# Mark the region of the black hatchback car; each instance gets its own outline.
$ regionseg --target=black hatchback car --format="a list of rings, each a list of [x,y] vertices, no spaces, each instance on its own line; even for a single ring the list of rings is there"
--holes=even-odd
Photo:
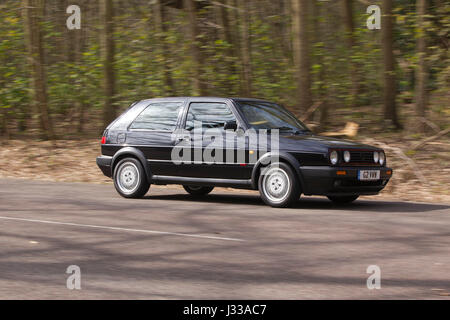
[[[259,190],[264,203],[276,207],[287,207],[299,199],[300,195],[322,195],[337,203],[350,203],[362,195],[376,195],[385,187],[392,175],[392,170],[386,166],[386,157],[382,149],[350,141],[315,135],[289,111],[272,102],[262,100],[241,98],[180,97],[143,100],[135,103],[107,127],[103,134],[101,147],[102,155],[97,158],[97,164],[106,176],[113,178],[115,187],[119,194],[127,198],[142,198],[152,185],[181,184],[188,193],[198,196],[206,195],[217,186]]]

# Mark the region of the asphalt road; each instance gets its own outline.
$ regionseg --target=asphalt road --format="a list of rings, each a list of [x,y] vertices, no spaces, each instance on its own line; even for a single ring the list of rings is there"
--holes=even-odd
[[[180,189],[152,187],[147,197],[140,200],[122,199],[111,185],[77,184],[13,180],[0,180],[0,299],[318,299],[450,299],[450,205],[360,200],[351,205],[337,206],[325,199],[303,198],[293,209],[275,209],[263,205],[258,196],[241,192],[215,191],[209,196],[195,199]],[[66,288],[67,267],[75,264],[81,269],[81,290],[70,290]],[[381,289],[368,290],[366,283],[369,276],[366,272],[368,265],[378,265],[381,271]]]

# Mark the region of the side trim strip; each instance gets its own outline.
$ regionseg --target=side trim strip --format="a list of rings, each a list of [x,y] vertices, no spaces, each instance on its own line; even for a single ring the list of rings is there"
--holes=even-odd
[[[163,184],[188,184],[208,186],[242,186],[251,187],[252,184],[250,178],[249,180],[231,179],[206,178],[185,177],[177,176],[164,176],[152,175],[152,181]]]
[[[228,165],[241,166],[244,164],[250,166],[252,166],[256,164],[254,163],[247,163],[227,162],[216,162],[198,161],[187,161],[180,164],[183,165],[204,165],[202,164],[211,165]],[[152,159],[147,159],[147,162],[152,163],[152,162],[165,163],[170,163],[176,165],[172,160]]]

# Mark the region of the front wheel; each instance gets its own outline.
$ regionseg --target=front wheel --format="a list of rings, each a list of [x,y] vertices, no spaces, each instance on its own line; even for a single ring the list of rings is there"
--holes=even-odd
[[[113,179],[114,179],[114,185],[118,193],[122,196],[126,198],[141,198],[148,192],[150,185],[148,181],[143,167],[141,163],[137,159],[133,158],[127,158],[120,160],[116,167],[115,167]]]
[[[333,201],[332,202],[341,204],[350,203],[356,200],[359,196],[358,195],[355,195],[351,196],[327,196],[329,200]]]
[[[267,204],[273,207],[288,207],[290,206],[299,199],[301,193],[298,179],[290,166],[284,163],[274,163],[261,169],[261,174],[259,178],[258,185],[259,190],[262,200]]]
[[[215,187],[201,186],[193,186],[183,185],[183,187],[186,191],[187,192],[192,195],[199,196],[209,194],[214,188]]]

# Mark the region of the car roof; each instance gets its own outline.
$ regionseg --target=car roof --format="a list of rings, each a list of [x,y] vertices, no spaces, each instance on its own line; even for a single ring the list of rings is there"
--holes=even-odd
[[[244,101],[265,102],[271,102],[266,100],[253,98],[235,97],[224,97],[204,96],[186,96],[182,97],[172,97],[154,98],[141,100],[140,102],[147,102],[168,101],[179,100],[194,99],[200,101],[222,101],[220,102],[233,101],[237,102]]]
[[[234,98],[229,98],[237,102],[241,101],[252,102],[252,101],[255,102],[271,102],[271,101],[263,99],[253,98],[236,97]]]

